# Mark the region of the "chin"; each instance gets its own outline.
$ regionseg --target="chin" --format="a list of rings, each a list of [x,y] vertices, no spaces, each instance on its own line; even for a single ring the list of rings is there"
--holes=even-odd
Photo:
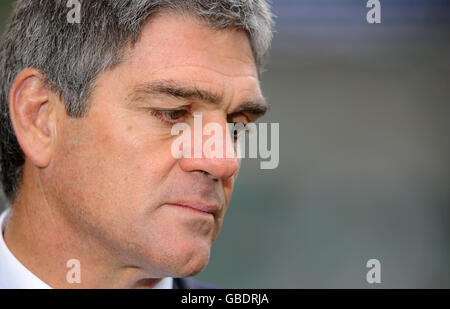
[[[187,277],[194,276],[198,274],[204,270],[207,266],[209,262],[210,256],[210,252],[209,250],[206,252],[198,252],[194,255],[190,255],[188,259],[183,259],[185,263],[178,264],[179,266],[175,272],[174,277]]]
[[[145,228],[136,233],[137,237],[133,238],[135,245],[137,239],[142,239],[135,247],[135,257],[138,257],[137,262],[150,274],[160,277],[188,277],[196,275],[206,268],[209,262],[212,244],[213,229],[210,228],[207,232],[200,232],[192,222],[197,223],[200,221],[189,221],[180,223],[174,222],[173,217],[161,223],[153,224],[151,229],[145,224]]]
[[[173,252],[168,258],[166,268],[171,277],[187,277],[194,276],[198,274],[205,269],[209,262],[210,256],[210,246],[204,244],[200,245],[197,244],[196,246],[192,246],[189,250],[181,250]]]

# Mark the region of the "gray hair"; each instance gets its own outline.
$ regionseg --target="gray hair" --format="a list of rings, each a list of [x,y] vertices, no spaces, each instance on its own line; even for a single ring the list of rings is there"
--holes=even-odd
[[[272,39],[273,17],[269,3],[265,0],[81,0],[81,23],[69,23],[67,17],[71,9],[68,5],[78,1],[56,0],[19,0],[0,45],[0,78],[2,82],[0,89],[0,144],[1,174],[4,193],[11,203],[14,200],[21,182],[25,157],[18,143],[11,124],[8,100],[9,92],[16,77],[24,68],[33,67],[38,69],[44,74],[47,83],[64,101],[67,112],[71,117],[82,117],[87,113],[89,95],[99,74],[122,62],[125,53],[138,39],[143,25],[148,18],[160,12],[173,10],[192,14],[217,30],[232,28],[244,30],[247,34],[252,48],[256,66],[260,72]]]

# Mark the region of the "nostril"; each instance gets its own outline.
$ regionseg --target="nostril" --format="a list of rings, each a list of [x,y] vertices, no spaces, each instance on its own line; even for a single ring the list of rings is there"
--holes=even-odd
[[[211,178],[211,180],[215,181],[213,182],[218,182],[219,180],[220,179],[207,172],[204,172],[207,176]]]
[[[210,180],[214,180],[216,182],[221,181],[228,178],[234,177],[240,166],[239,160],[227,159],[207,159],[203,158],[199,159],[193,158],[182,158],[179,162],[181,169],[186,172],[192,172],[201,173],[207,176]]]
[[[213,175],[206,171],[200,170],[199,172],[205,175],[215,182],[218,182],[219,180],[218,178],[213,176]]]

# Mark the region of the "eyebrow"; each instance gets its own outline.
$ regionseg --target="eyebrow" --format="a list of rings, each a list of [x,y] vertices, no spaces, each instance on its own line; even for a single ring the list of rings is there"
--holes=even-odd
[[[261,117],[265,115],[269,109],[269,107],[265,99],[261,99],[263,100],[244,102],[245,103],[239,105],[236,109],[231,112],[231,114],[236,114],[244,112],[250,113],[258,117]]]
[[[188,86],[183,83],[173,80],[162,80],[149,83],[140,84],[134,88],[130,95],[131,101],[145,101],[148,97],[152,97],[160,95],[164,95],[185,100],[195,100],[214,104],[218,104],[223,100],[223,96],[217,93],[190,85]],[[264,115],[268,110],[268,104],[264,98],[259,98],[255,100],[247,100],[240,104],[236,109],[231,112],[231,114],[235,114],[243,112],[251,113],[259,117]]]

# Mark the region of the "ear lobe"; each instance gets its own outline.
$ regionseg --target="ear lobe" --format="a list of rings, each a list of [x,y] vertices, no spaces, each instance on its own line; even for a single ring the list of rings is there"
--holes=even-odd
[[[11,121],[18,141],[26,157],[35,165],[41,168],[48,166],[50,160],[54,136],[52,136],[54,121],[48,88],[44,77],[39,70],[32,68],[27,68],[18,75],[12,86],[9,97],[9,108]]]

